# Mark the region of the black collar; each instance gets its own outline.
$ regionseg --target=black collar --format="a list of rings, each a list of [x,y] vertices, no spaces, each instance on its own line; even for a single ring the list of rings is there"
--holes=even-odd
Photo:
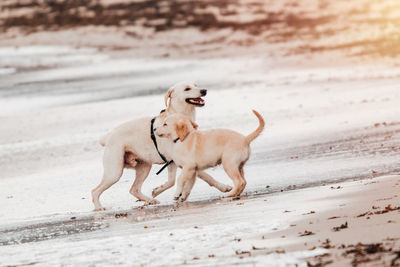
[[[164,155],[160,153],[160,150],[159,152],[158,147],[155,134],[154,133],[154,122],[156,118],[155,116],[151,121],[151,126],[150,130],[151,138],[156,149],[159,155],[164,162],[168,162],[167,161]]]
[[[165,163],[163,167],[156,173],[158,175],[170,164],[174,161],[172,160],[168,162],[164,155],[158,150],[158,147],[155,134],[154,133],[154,122],[156,118],[155,116],[151,121],[150,135],[154,145],[158,153],[161,158]],[[159,113],[166,111],[164,110]]]

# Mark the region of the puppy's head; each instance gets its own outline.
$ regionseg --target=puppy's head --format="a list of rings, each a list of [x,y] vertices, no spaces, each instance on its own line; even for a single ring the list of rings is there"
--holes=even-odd
[[[198,128],[198,125],[189,118],[183,115],[177,113],[168,116],[164,119],[162,125],[157,128],[154,132],[160,137],[166,137],[174,140],[178,138],[182,143],[185,139],[190,133]]]
[[[184,105],[189,105],[193,107],[201,107],[205,105],[205,101],[201,97],[207,95],[207,90],[198,88],[196,84],[192,82],[179,82],[172,86],[168,91],[165,96],[165,105],[168,106],[168,101],[170,98],[170,106],[172,102],[174,106]]]

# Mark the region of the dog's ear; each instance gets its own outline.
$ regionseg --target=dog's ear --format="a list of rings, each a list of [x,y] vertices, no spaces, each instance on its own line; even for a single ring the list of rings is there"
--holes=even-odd
[[[197,124],[191,120],[192,121],[190,121],[193,127],[193,128],[197,130],[198,128],[198,124]]]
[[[173,86],[172,88],[169,89],[165,96],[165,106],[168,107],[168,99],[172,97],[171,96],[174,90]]]
[[[175,126],[175,130],[177,134],[180,141],[183,142],[185,138],[186,138],[189,133],[189,128],[187,124],[183,121],[176,123]]]

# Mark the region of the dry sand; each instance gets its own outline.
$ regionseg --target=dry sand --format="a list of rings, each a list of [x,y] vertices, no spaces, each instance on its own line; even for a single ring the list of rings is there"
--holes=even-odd
[[[297,220],[291,221],[290,228],[275,232],[264,236],[265,240],[257,242],[255,248],[265,247],[265,243],[274,244],[276,251],[292,251],[308,249],[325,248],[329,250],[326,254],[308,259],[309,266],[323,266],[332,264],[334,266],[357,266],[361,264],[365,266],[400,266],[400,176],[395,176],[380,178],[319,187],[307,189],[309,198],[318,193],[321,197],[314,199],[312,203],[305,204],[309,209],[308,213],[299,214]],[[328,210],[320,212],[317,207],[319,202],[328,202]],[[289,206],[284,212],[298,212]]]

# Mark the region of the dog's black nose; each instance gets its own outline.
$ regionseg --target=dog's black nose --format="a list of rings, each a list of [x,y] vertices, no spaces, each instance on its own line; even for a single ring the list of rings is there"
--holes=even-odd
[[[205,96],[207,94],[207,90],[205,89],[201,89],[200,92],[202,95],[203,96]]]

